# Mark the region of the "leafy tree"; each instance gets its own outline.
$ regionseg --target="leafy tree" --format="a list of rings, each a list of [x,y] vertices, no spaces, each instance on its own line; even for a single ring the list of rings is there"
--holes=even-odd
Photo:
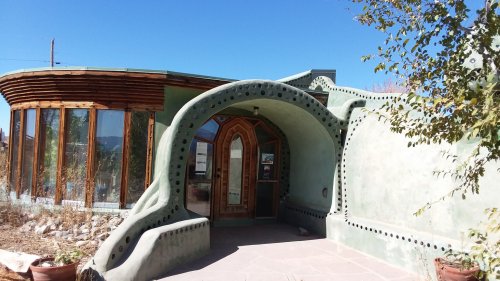
[[[408,145],[425,144],[446,142],[453,143],[463,139],[477,140],[477,145],[466,160],[458,161],[458,156],[451,155],[458,163],[455,170],[437,172],[454,176],[458,183],[447,195],[461,194],[463,198],[469,193],[479,193],[478,181],[484,173],[486,163],[500,159],[500,95],[499,91],[500,35],[499,0],[485,0],[476,11],[471,11],[469,2],[462,0],[351,0],[355,3],[363,3],[363,9],[356,19],[362,24],[374,27],[387,35],[384,44],[378,47],[378,53],[362,57],[362,60],[378,59],[378,64],[375,68],[375,72],[382,71],[395,74],[404,84],[409,93],[406,101],[408,106],[396,103],[386,103],[379,114],[389,121],[393,131],[404,134],[411,138]],[[433,204],[432,203],[417,211],[417,215]]]

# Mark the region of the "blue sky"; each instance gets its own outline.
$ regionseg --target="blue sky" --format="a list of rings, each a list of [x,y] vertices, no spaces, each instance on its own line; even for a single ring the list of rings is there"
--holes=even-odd
[[[274,1],[255,0],[251,1],[236,0],[130,1],[50,1],[1,0],[0,5],[0,73],[29,68],[46,67],[49,63],[50,39],[55,38],[55,59],[64,66],[116,67],[167,70],[238,79],[277,79],[314,68],[337,69],[337,84],[365,89],[386,79],[385,75],[373,73],[374,63],[362,63],[359,57],[375,51],[377,46],[383,42],[384,36],[373,29],[359,25],[353,19],[359,7],[346,0],[306,0]],[[0,127],[8,130],[9,108],[4,99],[0,98]]]

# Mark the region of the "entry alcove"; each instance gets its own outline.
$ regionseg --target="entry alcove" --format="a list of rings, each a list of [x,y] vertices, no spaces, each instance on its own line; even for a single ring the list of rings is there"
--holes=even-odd
[[[287,186],[289,161],[287,161],[289,152],[287,140],[283,133],[267,119],[261,116],[257,116],[245,111],[230,109],[221,112],[207,120],[196,132],[191,144],[186,173],[185,202],[186,208],[192,211],[216,221],[236,219],[240,221],[257,218],[274,218],[278,217],[279,200]]]
[[[299,104],[276,100],[266,99],[254,99],[233,104],[232,109],[251,112],[257,107],[258,115],[265,118],[282,133],[287,142],[288,152],[280,154],[285,157],[280,161],[288,163],[286,169],[280,173],[281,187],[279,197],[278,219],[306,228],[322,235],[326,235],[326,226],[325,217],[336,209],[340,198],[340,189],[336,182],[337,157],[339,157],[340,141],[334,141],[340,134],[340,130],[336,129],[334,119],[324,117],[328,111],[317,102],[303,101]],[[283,181],[281,176],[286,177]]]
[[[321,108],[317,104],[309,111],[298,106],[274,100],[256,99],[238,103],[217,113],[196,130],[190,147],[185,184],[185,205],[187,209],[210,218],[215,225],[251,223],[250,219],[271,218],[286,221],[304,226],[318,233],[325,234],[325,216],[336,206],[338,190],[334,190],[337,143],[333,143],[333,137],[316,118]],[[248,149],[252,142],[259,143],[251,154],[249,163],[245,160]],[[241,185],[231,185],[231,170],[232,166]],[[244,171],[240,178],[240,170]],[[246,191],[250,194],[245,198]],[[248,204],[247,200],[256,205]]]

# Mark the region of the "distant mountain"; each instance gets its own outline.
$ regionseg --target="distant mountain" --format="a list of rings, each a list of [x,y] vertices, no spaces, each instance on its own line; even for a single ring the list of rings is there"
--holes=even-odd
[[[120,149],[120,151],[123,144],[123,137],[113,136],[108,136],[104,137],[96,137],[96,145],[105,149],[103,150],[111,151],[116,149]]]

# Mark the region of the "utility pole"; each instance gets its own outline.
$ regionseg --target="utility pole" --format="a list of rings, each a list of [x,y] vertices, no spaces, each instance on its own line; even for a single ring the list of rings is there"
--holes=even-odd
[[[54,44],[55,40],[54,37],[51,41],[50,59],[50,66],[53,67],[54,67]]]

